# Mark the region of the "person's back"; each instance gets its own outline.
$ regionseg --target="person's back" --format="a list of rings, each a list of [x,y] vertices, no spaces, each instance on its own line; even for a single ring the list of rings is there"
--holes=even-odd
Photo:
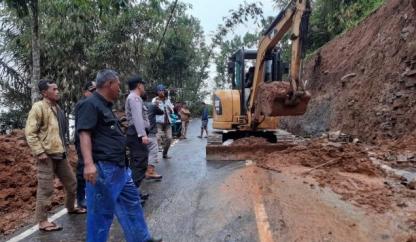
[[[164,113],[160,108],[153,103],[151,102],[146,102],[144,103],[147,108],[148,112],[149,126],[149,134],[156,135],[157,133],[157,127],[156,116],[159,115],[163,115]]]
[[[206,133],[206,139],[208,136],[208,118],[209,120],[208,112],[208,108],[206,104],[205,103],[201,103],[203,104],[203,110],[201,116],[202,125],[201,126],[201,135],[197,137],[202,138],[204,130]]]
[[[205,105],[202,112],[201,119],[204,121],[208,121],[209,118],[208,113],[208,107]]]

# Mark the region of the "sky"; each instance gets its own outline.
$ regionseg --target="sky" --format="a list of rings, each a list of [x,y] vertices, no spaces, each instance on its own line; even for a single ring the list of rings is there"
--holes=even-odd
[[[229,17],[229,10],[236,9],[240,6],[239,5],[244,3],[244,0],[182,0],[183,2],[192,4],[192,9],[188,10],[188,13],[195,17],[199,19],[205,33],[207,43],[211,42],[210,40],[213,32],[216,30],[218,25],[223,23],[223,17]],[[261,0],[263,12],[264,16],[277,16],[280,11],[274,8],[273,0]],[[255,31],[257,27],[253,22],[248,22],[247,24],[238,27],[234,30],[234,34],[242,36],[247,32],[254,32],[253,27]],[[207,81],[208,86],[207,89],[210,93],[214,88],[214,82],[212,81],[215,74],[215,65],[211,62],[209,70],[209,78]],[[248,3],[260,2],[260,0],[246,0],[247,4]],[[207,96],[205,101],[210,103],[210,96]],[[234,35],[230,34],[230,38]]]
[[[211,32],[215,31],[218,25],[223,23],[223,17],[229,16],[229,10],[233,9],[237,9],[239,5],[244,3],[244,0],[181,0],[184,2],[192,4],[192,9],[188,10],[190,14],[200,19],[204,31],[208,36]],[[265,16],[277,16],[278,10],[274,9],[272,0],[246,0],[247,3],[262,2],[263,6],[263,12]],[[243,35],[256,25],[248,24],[245,26],[241,26],[235,30],[239,35]]]

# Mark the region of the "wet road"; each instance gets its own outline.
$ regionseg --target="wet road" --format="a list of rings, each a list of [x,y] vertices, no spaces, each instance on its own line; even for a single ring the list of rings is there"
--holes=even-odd
[[[250,161],[232,162],[206,162],[205,157],[206,139],[198,139],[200,122],[196,120],[190,123],[189,138],[175,143],[170,152],[171,160],[161,160],[157,167],[158,172],[165,176],[161,182],[145,182],[142,190],[152,193],[144,208],[148,224],[152,233],[163,238],[165,242],[215,242],[270,242],[274,241],[281,242],[296,241],[309,242],[314,241],[318,242],[383,241],[406,241],[393,214],[375,214],[351,205],[327,188],[320,187],[312,180],[299,176],[294,176],[287,172],[274,172],[256,167]],[[85,215],[71,216],[66,214],[56,221],[64,226],[64,231],[52,233],[36,232],[21,241],[46,242],[68,242],[85,241]],[[124,241],[122,231],[115,219],[110,232],[110,242]]]
[[[154,235],[163,237],[164,241],[257,241],[257,231],[254,211],[250,208],[251,200],[242,198],[249,193],[239,186],[234,186],[235,191],[224,196],[225,181],[228,176],[237,170],[245,168],[245,162],[221,163],[206,163],[205,158],[205,151],[206,139],[197,138],[200,131],[200,120],[194,120],[190,125],[188,139],[176,142],[169,153],[172,158],[168,160],[161,159],[156,170],[164,176],[162,182],[152,182],[146,181],[143,185],[142,189],[151,195],[144,208],[149,227]],[[31,236],[22,241],[54,242],[59,241],[85,241],[85,215],[65,215],[56,221],[64,226],[64,230],[56,233],[46,233],[36,232]],[[110,241],[124,241],[121,229],[115,218],[110,234]]]

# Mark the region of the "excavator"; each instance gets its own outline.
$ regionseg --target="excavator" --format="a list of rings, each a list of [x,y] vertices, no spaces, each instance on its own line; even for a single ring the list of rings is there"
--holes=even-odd
[[[236,140],[241,138],[253,136],[266,138],[270,143],[278,143],[276,132],[278,125],[278,116],[294,116],[303,115],[306,111],[311,95],[305,88],[305,84],[301,79],[301,59],[308,29],[309,17],[311,11],[310,0],[292,0],[284,10],[280,12],[271,24],[263,33],[256,50],[239,49],[229,58],[228,71],[231,77],[232,89],[216,90],[213,96],[213,125],[214,132],[210,135],[206,149],[206,160],[220,160],[241,159],[245,157],[226,157],[232,152],[231,147],[223,144],[229,140]],[[290,68],[281,61],[281,51],[278,44],[289,31],[292,46]],[[287,71],[287,80],[283,80],[283,74]],[[249,64],[254,62],[253,66],[247,68]],[[276,146],[270,149],[280,148]]]

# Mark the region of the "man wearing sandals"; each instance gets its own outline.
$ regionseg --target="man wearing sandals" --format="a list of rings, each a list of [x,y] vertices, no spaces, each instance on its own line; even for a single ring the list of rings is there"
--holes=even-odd
[[[47,212],[47,208],[54,190],[54,174],[59,178],[65,189],[66,195],[65,205],[69,213],[81,214],[87,211],[82,208],[75,208],[76,180],[73,172],[66,158],[65,136],[67,125],[63,111],[58,105],[59,97],[59,93],[57,85],[53,81],[47,80],[40,80],[38,84],[39,91],[43,97],[41,101],[34,103],[27,119],[25,130],[26,139],[33,153],[37,158],[37,177],[38,181],[36,203],[36,220],[39,224],[39,229],[43,231],[54,231],[61,230],[62,227],[54,223],[48,221]]]

